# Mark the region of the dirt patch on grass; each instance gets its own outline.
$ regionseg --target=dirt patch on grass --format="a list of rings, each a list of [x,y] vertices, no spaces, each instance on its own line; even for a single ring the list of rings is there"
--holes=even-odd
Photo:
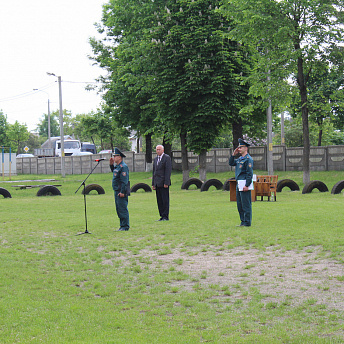
[[[180,281],[175,283],[186,288],[191,288],[197,283],[206,286],[216,285],[227,286],[232,290],[250,291],[254,288],[264,295],[264,302],[278,302],[287,300],[296,305],[308,300],[313,303],[322,304],[334,309],[344,310],[344,270],[342,264],[319,256],[320,248],[306,249],[300,252],[279,250],[271,247],[264,252],[251,249],[236,248],[229,251],[215,251],[200,252],[194,255],[177,250],[173,250],[171,254],[159,255],[155,252],[150,252],[151,257],[163,264],[174,266],[176,270],[189,274],[191,278],[189,281]]]

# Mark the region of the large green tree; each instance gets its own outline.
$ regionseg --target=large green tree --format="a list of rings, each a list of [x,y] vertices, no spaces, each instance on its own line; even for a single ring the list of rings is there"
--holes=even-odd
[[[298,87],[302,114],[304,155],[303,164],[303,180],[307,183],[310,179],[310,152],[309,125],[308,82],[313,70],[314,62],[321,61],[325,63],[342,63],[342,49],[338,44],[343,42],[343,33],[342,26],[344,19],[343,12],[344,0],[263,0],[259,1],[253,0],[228,0],[223,7],[224,12],[237,23],[231,32],[233,37],[248,45],[256,47],[261,52],[257,69],[266,77],[260,82],[265,82],[268,76],[268,72],[281,79],[293,77]],[[268,81],[274,85],[275,78]]]
[[[236,42],[224,37],[231,23],[218,12],[219,1],[202,0],[196,1],[186,0],[167,1],[157,14],[158,26],[153,30],[152,39],[156,59],[157,77],[154,99],[159,109],[159,116],[164,123],[181,133],[187,133],[188,148],[200,155],[200,170],[204,173],[199,177],[205,180],[205,161],[206,153],[214,144],[222,129],[229,123],[239,121],[239,112],[247,98],[248,88],[241,84],[240,75],[245,74],[247,70],[245,62],[247,50]]]

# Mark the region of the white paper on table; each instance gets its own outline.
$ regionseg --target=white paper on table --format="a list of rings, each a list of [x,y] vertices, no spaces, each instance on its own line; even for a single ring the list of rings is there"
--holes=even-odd
[[[243,191],[243,189],[246,184],[246,180],[239,180],[237,181],[238,185],[238,189],[239,191]],[[252,181],[249,187],[249,190],[254,190],[253,182]]]

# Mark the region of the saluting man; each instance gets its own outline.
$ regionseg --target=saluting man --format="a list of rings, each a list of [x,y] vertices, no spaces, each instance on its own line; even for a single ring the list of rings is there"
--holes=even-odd
[[[235,178],[237,181],[236,196],[237,202],[237,206],[241,222],[240,226],[244,226],[248,227],[251,226],[252,216],[251,189],[249,191],[249,186],[251,185],[253,177],[253,161],[252,157],[248,153],[248,148],[250,145],[242,139],[239,138],[239,146],[234,150],[233,154],[229,159],[229,165],[235,166]],[[240,180],[245,180],[245,182],[242,191],[239,191],[238,182]],[[236,159],[234,157],[240,154],[240,157]]]
[[[117,214],[120,220],[120,227],[118,231],[128,231],[130,226],[129,225],[128,199],[130,191],[129,176],[129,168],[123,160],[126,156],[116,147],[114,151],[113,157],[110,158],[110,168],[113,173],[112,186],[114,191],[116,208]]]

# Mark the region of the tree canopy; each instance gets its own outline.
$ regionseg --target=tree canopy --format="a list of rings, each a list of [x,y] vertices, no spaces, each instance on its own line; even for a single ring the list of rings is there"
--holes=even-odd
[[[232,37],[255,48],[260,52],[257,67],[256,76],[265,75],[263,79],[256,77],[262,81],[267,80],[268,71],[272,77],[269,81],[273,85],[277,85],[279,81],[293,78],[299,88],[300,104],[300,110],[302,114],[304,154],[304,182],[310,181],[309,156],[310,152],[309,129],[308,81],[313,72],[315,63],[335,64],[341,64],[343,59],[343,48],[338,44],[343,42],[343,0],[263,0],[259,1],[253,0],[230,0],[221,8],[236,24],[231,31]]]

